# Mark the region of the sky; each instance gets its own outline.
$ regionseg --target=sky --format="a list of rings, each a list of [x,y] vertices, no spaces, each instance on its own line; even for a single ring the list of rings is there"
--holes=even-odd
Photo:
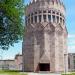
[[[68,46],[68,52],[71,53],[75,53],[75,0],[62,0],[66,8],[66,25],[68,32],[68,44],[67,42]],[[14,59],[15,55],[18,54],[22,54],[22,41],[21,41],[18,43],[14,44],[14,47],[10,47],[9,50],[6,51],[0,50],[0,59]],[[25,0],[25,4],[29,3],[31,1],[29,0]]]

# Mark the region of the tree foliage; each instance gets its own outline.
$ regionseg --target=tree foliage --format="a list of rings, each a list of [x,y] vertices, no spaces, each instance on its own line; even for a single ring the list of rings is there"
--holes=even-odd
[[[15,43],[19,41],[21,38],[22,40],[23,28],[23,14],[24,10],[23,12],[24,5],[23,4],[23,0],[0,0],[0,48],[4,49],[8,49],[10,45],[13,46],[14,44]]]

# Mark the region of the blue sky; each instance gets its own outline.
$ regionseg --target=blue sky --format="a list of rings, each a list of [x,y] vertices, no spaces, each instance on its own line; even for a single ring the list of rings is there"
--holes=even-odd
[[[64,2],[66,9],[66,24],[68,32],[68,52],[74,53],[75,51],[75,0],[61,0]],[[0,56],[1,56],[2,56],[2,58],[3,59],[14,59],[15,55],[19,53],[21,54],[22,52],[22,42],[18,42],[20,43],[14,44],[14,47],[10,47],[8,51],[0,51]],[[29,3],[31,1],[29,0],[25,0],[25,4]],[[1,57],[0,57],[0,59],[1,59]]]
[[[68,32],[68,52],[74,53],[75,51],[75,0],[63,0],[66,7],[66,24]]]

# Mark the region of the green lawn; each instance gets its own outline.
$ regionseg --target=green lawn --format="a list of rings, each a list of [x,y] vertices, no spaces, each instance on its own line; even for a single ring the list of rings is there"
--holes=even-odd
[[[28,74],[23,74],[17,71],[5,70],[0,70],[0,75],[4,75],[2,74],[7,75],[26,75]]]
[[[61,74],[64,75],[75,75],[75,72],[72,72],[68,74]]]

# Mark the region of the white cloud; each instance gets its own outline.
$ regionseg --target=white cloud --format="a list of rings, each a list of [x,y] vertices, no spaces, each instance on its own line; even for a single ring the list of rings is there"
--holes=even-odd
[[[75,50],[75,46],[68,46],[68,49],[71,50]]]
[[[68,46],[68,52],[73,53],[75,53],[75,46]]]
[[[75,38],[75,34],[70,34],[69,33],[68,38]]]
[[[75,45],[75,39],[70,40],[72,39],[68,40],[68,45]]]
[[[69,34],[68,37],[68,45],[75,45],[75,34]]]
[[[68,37],[68,51],[72,53],[74,53],[75,51],[75,34],[69,34]]]

